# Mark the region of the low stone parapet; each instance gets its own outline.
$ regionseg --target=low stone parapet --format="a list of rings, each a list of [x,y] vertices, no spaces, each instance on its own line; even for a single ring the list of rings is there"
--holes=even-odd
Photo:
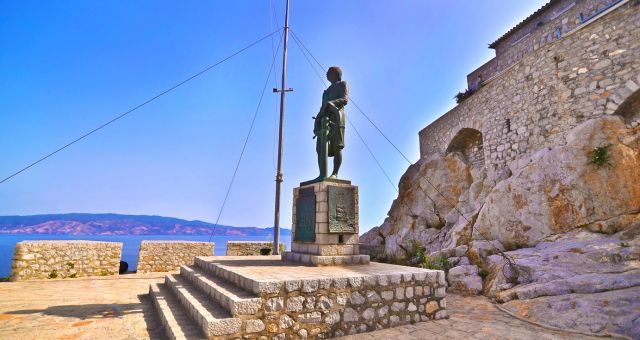
[[[273,242],[265,241],[227,241],[226,256],[252,256],[261,255],[260,249],[265,248],[273,248]],[[284,245],[282,242],[280,245],[281,254],[284,249]]]
[[[213,256],[214,252],[214,242],[182,241],[142,241],[140,246],[137,267],[137,273],[156,272],[167,272],[179,270],[180,265],[192,265],[196,256]]]
[[[123,243],[116,242],[84,241],[80,240],[74,241],[56,240],[58,241],[26,241],[18,242],[15,246],[11,269],[11,281],[38,279],[72,278],[88,276],[118,275]]]

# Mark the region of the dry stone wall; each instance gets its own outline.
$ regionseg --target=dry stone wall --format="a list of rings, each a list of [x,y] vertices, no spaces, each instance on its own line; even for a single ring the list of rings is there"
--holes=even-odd
[[[326,336],[335,337],[378,330],[423,321],[447,318],[446,305],[446,284],[442,270],[419,274],[371,276],[321,280],[296,281],[288,282],[277,291],[270,292],[266,291],[261,294],[265,314],[264,318],[266,326],[265,335],[270,335],[274,333],[283,338]]]
[[[570,34],[531,51],[514,64],[490,81],[469,98],[419,132],[421,157],[445,153],[455,136],[464,128],[476,130],[482,134],[482,149],[487,170],[499,169],[526,153],[564,143],[566,132],[584,121],[601,116],[615,113],[617,108],[635,91],[640,88],[640,29],[640,7],[633,1],[622,1],[615,9],[589,21]],[[630,121],[631,127],[639,122]]]
[[[273,242],[263,241],[227,241],[226,256],[250,256],[261,255],[260,250],[263,248],[273,248]],[[279,249],[284,250],[284,244],[282,242]]]
[[[11,281],[38,279],[73,278],[87,276],[95,276],[118,275],[122,249],[122,243],[116,242],[82,241],[24,241],[16,244],[11,269]]]
[[[180,265],[193,265],[195,256],[213,256],[214,252],[214,242],[176,241],[142,241],[140,245],[137,268],[137,272],[141,273],[152,272],[166,272],[179,270]]]

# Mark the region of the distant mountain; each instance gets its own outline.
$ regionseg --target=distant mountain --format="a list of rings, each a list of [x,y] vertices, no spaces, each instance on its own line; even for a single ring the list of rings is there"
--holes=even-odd
[[[273,234],[273,228],[241,227],[218,225],[197,220],[189,221],[176,218],[158,216],[142,215],[98,214],[72,213],[68,214],[55,214],[20,216],[0,216],[0,234],[61,234],[84,235],[207,235],[246,236],[267,236]],[[290,236],[291,230],[281,228],[281,236]]]

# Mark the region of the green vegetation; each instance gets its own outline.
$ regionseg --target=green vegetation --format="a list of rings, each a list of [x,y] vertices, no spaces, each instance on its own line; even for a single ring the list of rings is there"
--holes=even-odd
[[[478,274],[484,282],[489,273],[489,272],[484,266],[479,269]]]
[[[68,277],[73,278],[77,278],[77,273],[73,273]]]
[[[589,164],[595,164],[596,168],[600,169],[600,168],[604,166],[613,167],[610,161],[610,157],[609,148],[612,146],[609,143],[608,145],[597,147],[593,149],[590,153],[589,158]]]
[[[426,255],[425,256],[426,249],[420,245],[420,243],[416,240],[411,240],[409,245],[409,249],[407,254],[410,262],[415,262],[419,264],[424,263]]]
[[[470,97],[475,93],[475,90],[470,89],[466,89],[464,92],[460,92],[454,96],[456,103],[460,104],[461,103]]]
[[[280,243],[279,246],[279,253],[282,254],[286,251],[286,245],[282,243]],[[268,246],[269,248],[273,250],[273,242],[270,242]]]
[[[0,282],[9,282],[10,280],[10,276],[5,276],[7,277],[0,277]]]
[[[507,251],[511,251],[527,247],[527,244],[523,242],[515,241],[511,241],[507,240],[503,242],[504,250]]]
[[[56,269],[55,269],[51,271],[48,276],[49,279],[53,279],[58,278],[58,273]]]
[[[66,265],[70,268],[68,269],[73,269],[75,266],[76,265],[72,262],[67,262]]]
[[[440,270],[447,272],[451,267],[447,257],[442,252],[438,255],[434,256],[425,256],[423,261],[420,267],[422,268]]]

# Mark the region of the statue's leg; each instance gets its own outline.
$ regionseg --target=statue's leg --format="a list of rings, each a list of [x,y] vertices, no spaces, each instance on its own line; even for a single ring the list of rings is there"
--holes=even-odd
[[[327,177],[327,165],[326,146],[323,147],[322,143],[324,138],[320,137],[317,142],[317,153],[318,157],[317,158],[319,170],[319,175],[318,179],[323,179]]]
[[[338,150],[334,150],[333,171],[331,177],[332,178],[336,178],[338,177],[338,173],[342,162],[342,150],[338,147],[335,148]]]

